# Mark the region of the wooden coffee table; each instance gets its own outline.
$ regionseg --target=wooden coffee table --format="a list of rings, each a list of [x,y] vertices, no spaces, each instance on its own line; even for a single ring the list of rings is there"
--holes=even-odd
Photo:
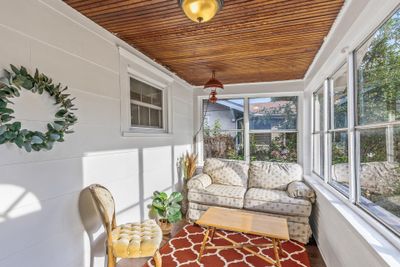
[[[280,261],[279,254],[283,254],[281,243],[280,240],[289,240],[287,220],[283,218],[279,218],[267,215],[240,210],[215,207],[210,207],[195,223],[207,228],[199,253],[198,260],[200,261],[205,249],[222,249],[241,248],[264,260],[269,263],[277,266],[281,266]],[[216,229],[252,234],[266,237],[271,239],[273,243],[263,244],[240,244],[224,236],[216,231]],[[275,261],[249,248],[252,247],[273,247],[275,257]],[[210,236],[210,242],[212,242],[215,234],[233,244],[232,245],[222,246],[206,246],[207,241]]]

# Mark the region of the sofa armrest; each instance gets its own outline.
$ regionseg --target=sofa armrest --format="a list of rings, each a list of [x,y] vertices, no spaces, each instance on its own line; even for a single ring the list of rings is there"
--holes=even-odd
[[[289,184],[287,190],[288,195],[293,198],[302,198],[310,200],[311,204],[315,202],[315,193],[312,188],[311,188],[303,182],[299,181],[294,181]]]
[[[191,178],[187,183],[188,190],[189,189],[203,189],[212,184],[212,180],[210,176],[206,174],[202,173]]]

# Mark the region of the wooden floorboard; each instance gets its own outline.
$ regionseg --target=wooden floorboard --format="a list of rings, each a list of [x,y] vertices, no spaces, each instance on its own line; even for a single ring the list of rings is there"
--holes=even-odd
[[[314,240],[312,238],[308,245],[306,245],[306,248],[310,259],[311,267],[326,267],[326,264],[325,264],[318,248]],[[142,258],[138,259],[121,259],[118,263],[117,267],[140,267],[144,265],[148,260],[150,258]],[[179,223],[175,224],[172,230],[172,232],[170,236],[164,236],[161,246],[163,246],[167,243],[169,239],[176,235],[187,223],[186,221],[182,221]]]

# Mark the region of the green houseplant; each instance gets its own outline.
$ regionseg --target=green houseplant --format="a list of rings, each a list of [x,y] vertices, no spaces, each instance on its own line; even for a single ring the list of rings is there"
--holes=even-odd
[[[172,224],[177,222],[182,219],[181,207],[180,203],[183,198],[182,194],[178,192],[173,192],[169,197],[167,193],[155,191],[153,194],[153,199],[151,207],[152,211],[156,213],[158,218],[158,223],[163,232],[164,236],[171,232]]]

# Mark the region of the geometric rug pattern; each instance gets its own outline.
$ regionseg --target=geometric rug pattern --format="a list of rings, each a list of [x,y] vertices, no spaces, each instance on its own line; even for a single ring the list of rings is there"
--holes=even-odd
[[[188,224],[174,237],[159,250],[162,256],[162,267],[172,267],[176,266],[183,267],[251,267],[274,266],[242,249],[210,250],[205,250],[200,263],[197,260],[201,244],[204,237],[205,229],[197,225]],[[280,258],[282,267],[310,267],[310,261],[306,250],[303,244],[290,240],[288,241],[282,241],[282,247],[285,252]],[[245,234],[221,230],[217,230],[217,232],[239,243],[263,244],[272,242],[267,238],[249,234]],[[274,260],[273,248],[266,248],[252,247],[251,249],[260,252],[265,256]],[[214,234],[212,245],[232,245],[231,243]],[[143,267],[155,267],[154,262],[151,258]],[[211,245],[209,241],[207,245]]]

